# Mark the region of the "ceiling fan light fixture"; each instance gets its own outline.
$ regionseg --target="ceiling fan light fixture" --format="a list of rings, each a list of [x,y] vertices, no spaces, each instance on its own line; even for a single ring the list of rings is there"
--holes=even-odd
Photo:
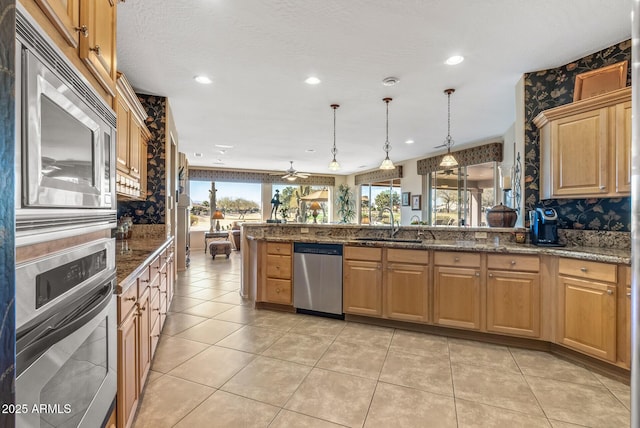
[[[443,92],[448,96],[448,111],[447,115],[448,119],[448,132],[444,142],[445,147],[447,147],[447,154],[444,156],[439,165],[442,167],[447,167],[449,168],[459,165],[455,158],[451,153],[451,147],[454,143],[454,142],[450,134],[451,115],[450,112],[450,98],[452,93],[455,92],[455,89],[447,89]]]
[[[395,166],[389,157],[389,152],[391,149],[391,145],[389,141],[388,132],[389,125],[388,112],[388,107],[389,103],[393,99],[388,97],[383,99],[386,104],[386,140],[383,146],[383,151],[384,149],[386,155],[385,158],[380,165],[378,169],[385,170],[390,170],[395,169]]]
[[[340,106],[337,104],[333,104],[330,106],[333,110],[333,146],[331,150],[333,157],[332,161],[329,163],[328,168],[332,171],[338,171],[341,167],[336,158],[338,151],[336,145],[336,110]]]
[[[287,179],[285,180],[291,181],[295,181],[297,177],[295,176],[289,176],[285,178]]]

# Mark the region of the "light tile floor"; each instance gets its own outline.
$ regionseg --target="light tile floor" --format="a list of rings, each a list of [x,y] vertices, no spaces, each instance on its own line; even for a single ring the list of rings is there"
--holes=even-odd
[[[135,422],[134,427],[271,427],[523,427],[628,427],[630,423],[630,390],[628,386],[546,353],[436,336],[323,318],[253,309],[251,303],[239,297],[241,255],[235,251],[229,259],[194,254],[190,268],[179,276],[174,301],[167,319]]]

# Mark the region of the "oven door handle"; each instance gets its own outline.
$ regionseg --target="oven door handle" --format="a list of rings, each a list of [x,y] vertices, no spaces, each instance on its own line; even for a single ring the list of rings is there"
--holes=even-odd
[[[111,280],[97,291],[84,298],[80,303],[49,318],[17,340],[16,345],[16,362],[17,374],[18,376],[53,345],[76,331],[100,313],[112,302],[115,281]]]

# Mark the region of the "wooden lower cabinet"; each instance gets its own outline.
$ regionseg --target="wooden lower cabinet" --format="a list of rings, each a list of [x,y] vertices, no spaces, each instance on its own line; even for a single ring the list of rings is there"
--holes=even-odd
[[[344,260],[343,265],[343,308],[345,313],[351,314],[373,316],[378,317],[382,316],[382,263],[378,261]]]
[[[144,387],[158,342],[167,310],[171,302],[169,290],[173,290],[174,280],[172,267],[173,249],[170,247],[161,251],[159,255],[146,265],[135,281],[120,285],[125,289],[118,297],[118,329],[117,333],[118,359],[117,424],[118,428],[127,428],[131,426],[137,409],[138,399]]]
[[[259,244],[260,269],[262,273],[260,280],[260,285],[256,301],[286,305],[293,305],[292,274],[293,269],[292,250],[292,243],[288,242],[268,242]]]
[[[428,286],[429,282],[428,277],[428,266],[424,265],[401,263],[388,263],[385,273],[385,316],[392,319],[419,322],[426,322],[428,314]]]
[[[472,268],[435,266],[434,275],[434,323],[440,325],[477,330],[481,329],[481,316],[482,306],[480,274],[479,268]]]
[[[540,319],[541,303],[539,274],[528,272],[509,272],[494,270],[489,270],[487,276],[487,331],[521,336],[540,337]]]
[[[591,355],[610,361],[615,362],[616,358],[616,286],[608,283],[581,279],[560,275],[558,285],[560,294],[559,298],[558,331],[560,343]]]
[[[134,308],[120,325],[117,332],[118,346],[118,368],[117,413],[117,423],[118,427],[123,428],[130,426],[133,420],[137,407],[139,392],[138,342],[139,320],[138,312]]]

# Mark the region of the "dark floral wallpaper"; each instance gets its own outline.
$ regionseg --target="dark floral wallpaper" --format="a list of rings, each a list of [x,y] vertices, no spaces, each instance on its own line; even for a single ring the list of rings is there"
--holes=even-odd
[[[623,61],[629,61],[627,81],[627,86],[631,85],[631,41],[627,40],[560,67],[525,74],[524,95],[525,113],[525,209],[529,211],[539,204],[556,209],[559,217],[559,223],[561,228],[618,231],[631,231],[631,204],[630,197],[620,198],[601,198],[566,200],[567,199],[539,201],[539,172],[540,160],[539,131],[532,121],[541,111],[572,102],[575,76],[580,73]]]
[[[166,115],[167,98],[150,95],[138,94],[138,98],[148,114],[146,125],[152,135],[148,145],[147,158],[147,198],[143,201],[118,201],[118,217],[125,215],[131,215],[135,224],[165,224],[166,178],[166,144],[167,140],[166,131]]]

